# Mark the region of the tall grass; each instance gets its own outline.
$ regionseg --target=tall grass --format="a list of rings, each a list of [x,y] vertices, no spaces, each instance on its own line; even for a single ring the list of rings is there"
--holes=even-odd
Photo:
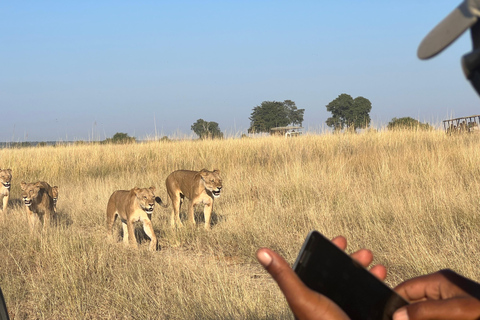
[[[10,313],[18,319],[290,319],[291,314],[279,290],[256,262],[253,254],[261,246],[272,247],[292,264],[308,231],[316,228],[330,238],[341,233],[349,239],[349,252],[365,247],[372,249],[376,263],[385,264],[390,272],[386,282],[392,286],[407,278],[447,267],[476,280],[480,280],[480,135],[447,136],[441,131],[397,131],[359,134],[314,135],[288,139],[277,137],[204,141],[153,142],[130,145],[82,145],[0,150],[0,168],[12,168],[14,177],[8,214],[0,224],[0,282]],[[222,196],[215,201],[212,231],[203,231],[201,208],[197,210],[197,227],[172,230],[169,226],[170,208],[155,207],[152,221],[162,250],[153,253],[148,251],[148,240],[143,239],[138,250],[123,247],[119,236],[116,242],[107,241],[105,222],[106,204],[111,193],[118,189],[155,186],[157,195],[167,202],[164,179],[175,169],[221,169],[224,182]],[[21,180],[29,182],[43,180],[60,187],[56,225],[47,232],[30,234],[20,196]],[[121,226],[118,221],[115,227],[119,235]]]

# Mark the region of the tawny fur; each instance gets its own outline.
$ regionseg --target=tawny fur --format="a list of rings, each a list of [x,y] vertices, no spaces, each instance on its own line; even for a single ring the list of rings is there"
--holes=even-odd
[[[190,200],[189,202],[187,218],[191,225],[195,225],[194,212],[194,207],[199,204],[204,204],[205,229],[210,229],[211,214],[213,209],[214,198],[219,197],[222,186],[222,181],[219,170],[210,171],[203,169],[199,171],[178,170],[171,173],[166,180],[166,187],[168,195],[172,203],[172,211],[170,221],[171,226],[175,228],[175,225],[182,226],[179,214],[184,197]]]
[[[12,175],[12,170],[10,169],[0,169],[0,197],[2,200],[2,214],[5,214],[7,209],[10,194],[10,190]]]
[[[57,186],[53,186],[52,189],[52,194],[51,194],[53,201],[54,211],[56,214],[57,210],[57,204],[59,192],[58,191],[59,187]]]
[[[43,228],[44,230],[50,226],[50,221],[54,214],[54,206],[51,186],[47,182],[41,181],[33,183],[28,183],[21,181],[22,196],[26,210],[28,220],[31,232],[33,231],[37,222],[43,220]]]
[[[114,223],[118,215],[121,218],[123,230],[123,242],[127,245],[129,244],[137,248],[137,244],[134,232],[134,222],[140,221],[142,222],[144,231],[151,240],[148,250],[155,251],[157,247],[157,239],[153,229],[153,226],[149,216],[153,211],[155,204],[155,187],[148,188],[136,188],[129,190],[118,190],[113,193],[108,201],[106,214],[107,218],[106,222],[109,237],[113,236],[112,235]]]

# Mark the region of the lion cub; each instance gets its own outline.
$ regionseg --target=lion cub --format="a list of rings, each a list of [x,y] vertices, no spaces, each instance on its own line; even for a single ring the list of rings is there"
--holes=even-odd
[[[54,203],[52,195],[52,187],[47,182],[41,181],[33,183],[28,183],[21,181],[22,197],[25,205],[30,228],[31,232],[34,230],[36,222],[43,219],[43,229],[48,228],[50,223],[50,219],[54,216]]]
[[[9,198],[12,175],[11,172],[13,171],[10,169],[0,169],[0,198],[2,199],[3,205],[2,210],[4,214],[6,212]]]
[[[172,202],[173,207],[170,222],[173,228],[175,224],[182,225],[179,214],[184,197],[190,199],[188,210],[188,219],[191,224],[195,226],[194,211],[194,206],[198,204],[204,204],[205,229],[210,229],[210,222],[214,199],[220,196],[220,192],[222,188],[222,181],[219,170],[209,171],[203,168],[201,171],[179,170],[173,172],[166,178],[166,186],[167,192]]]
[[[153,226],[149,216],[152,214],[155,204],[155,187],[147,188],[136,188],[129,190],[118,190],[113,193],[108,201],[106,214],[107,216],[107,221],[108,236],[111,237],[113,230],[113,225],[118,215],[121,218],[123,230],[123,241],[125,245],[129,244],[137,248],[137,244],[134,232],[134,222],[141,221],[143,224],[143,228],[148,237],[152,240],[149,246],[149,250],[155,251],[157,247],[157,239],[153,229]]]

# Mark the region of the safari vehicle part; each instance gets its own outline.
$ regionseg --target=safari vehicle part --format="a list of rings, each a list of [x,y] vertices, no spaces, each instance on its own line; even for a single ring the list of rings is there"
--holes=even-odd
[[[460,133],[464,133],[479,132],[480,128],[480,115],[473,115],[471,116],[463,117],[445,120],[443,121],[444,129],[447,134]]]

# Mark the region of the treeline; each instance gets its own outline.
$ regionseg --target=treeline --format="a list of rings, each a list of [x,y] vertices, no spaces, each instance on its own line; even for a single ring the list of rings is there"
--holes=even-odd
[[[368,99],[361,96],[354,98],[347,94],[343,93],[324,107],[333,115],[326,120],[326,125],[333,129],[333,132],[338,133],[343,131],[354,132],[358,129],[368,129],[371,123],[370,112],[372,108],[372,104]],[[283,102],[277,101],[264,101],[259,105],[253,108],[249,119],[251,123],[247,133],[268,133],[274,128],[292,126],[302,126],[305,109],[299,109],[293,100],[284,100]],[[191,130],[198,135],[199,139],[206,139],[223,138],[223,135],[217,122],[199,119],[191,126]],[[405,117],[401,118],[394,118],[387,124],[387,129],[391,130],[404,129],[417,129],[424,130],[433,128],[428,124],[422,123],[410,117]]]
[[[44,141],[22,142],[0,142],[0,148],[25,148],[34,147],[57,146],[73,145],[94,144],[118,144],[137,143],[141,143],[135,137],[131,137],[126,133],[119,133],[121,132],[115,134],[112,138],[108,138],[104,140],[100,141],[86,141],[82,140],[72,141]],[[159,140],[168,140],[168,137],[164,136]]]

